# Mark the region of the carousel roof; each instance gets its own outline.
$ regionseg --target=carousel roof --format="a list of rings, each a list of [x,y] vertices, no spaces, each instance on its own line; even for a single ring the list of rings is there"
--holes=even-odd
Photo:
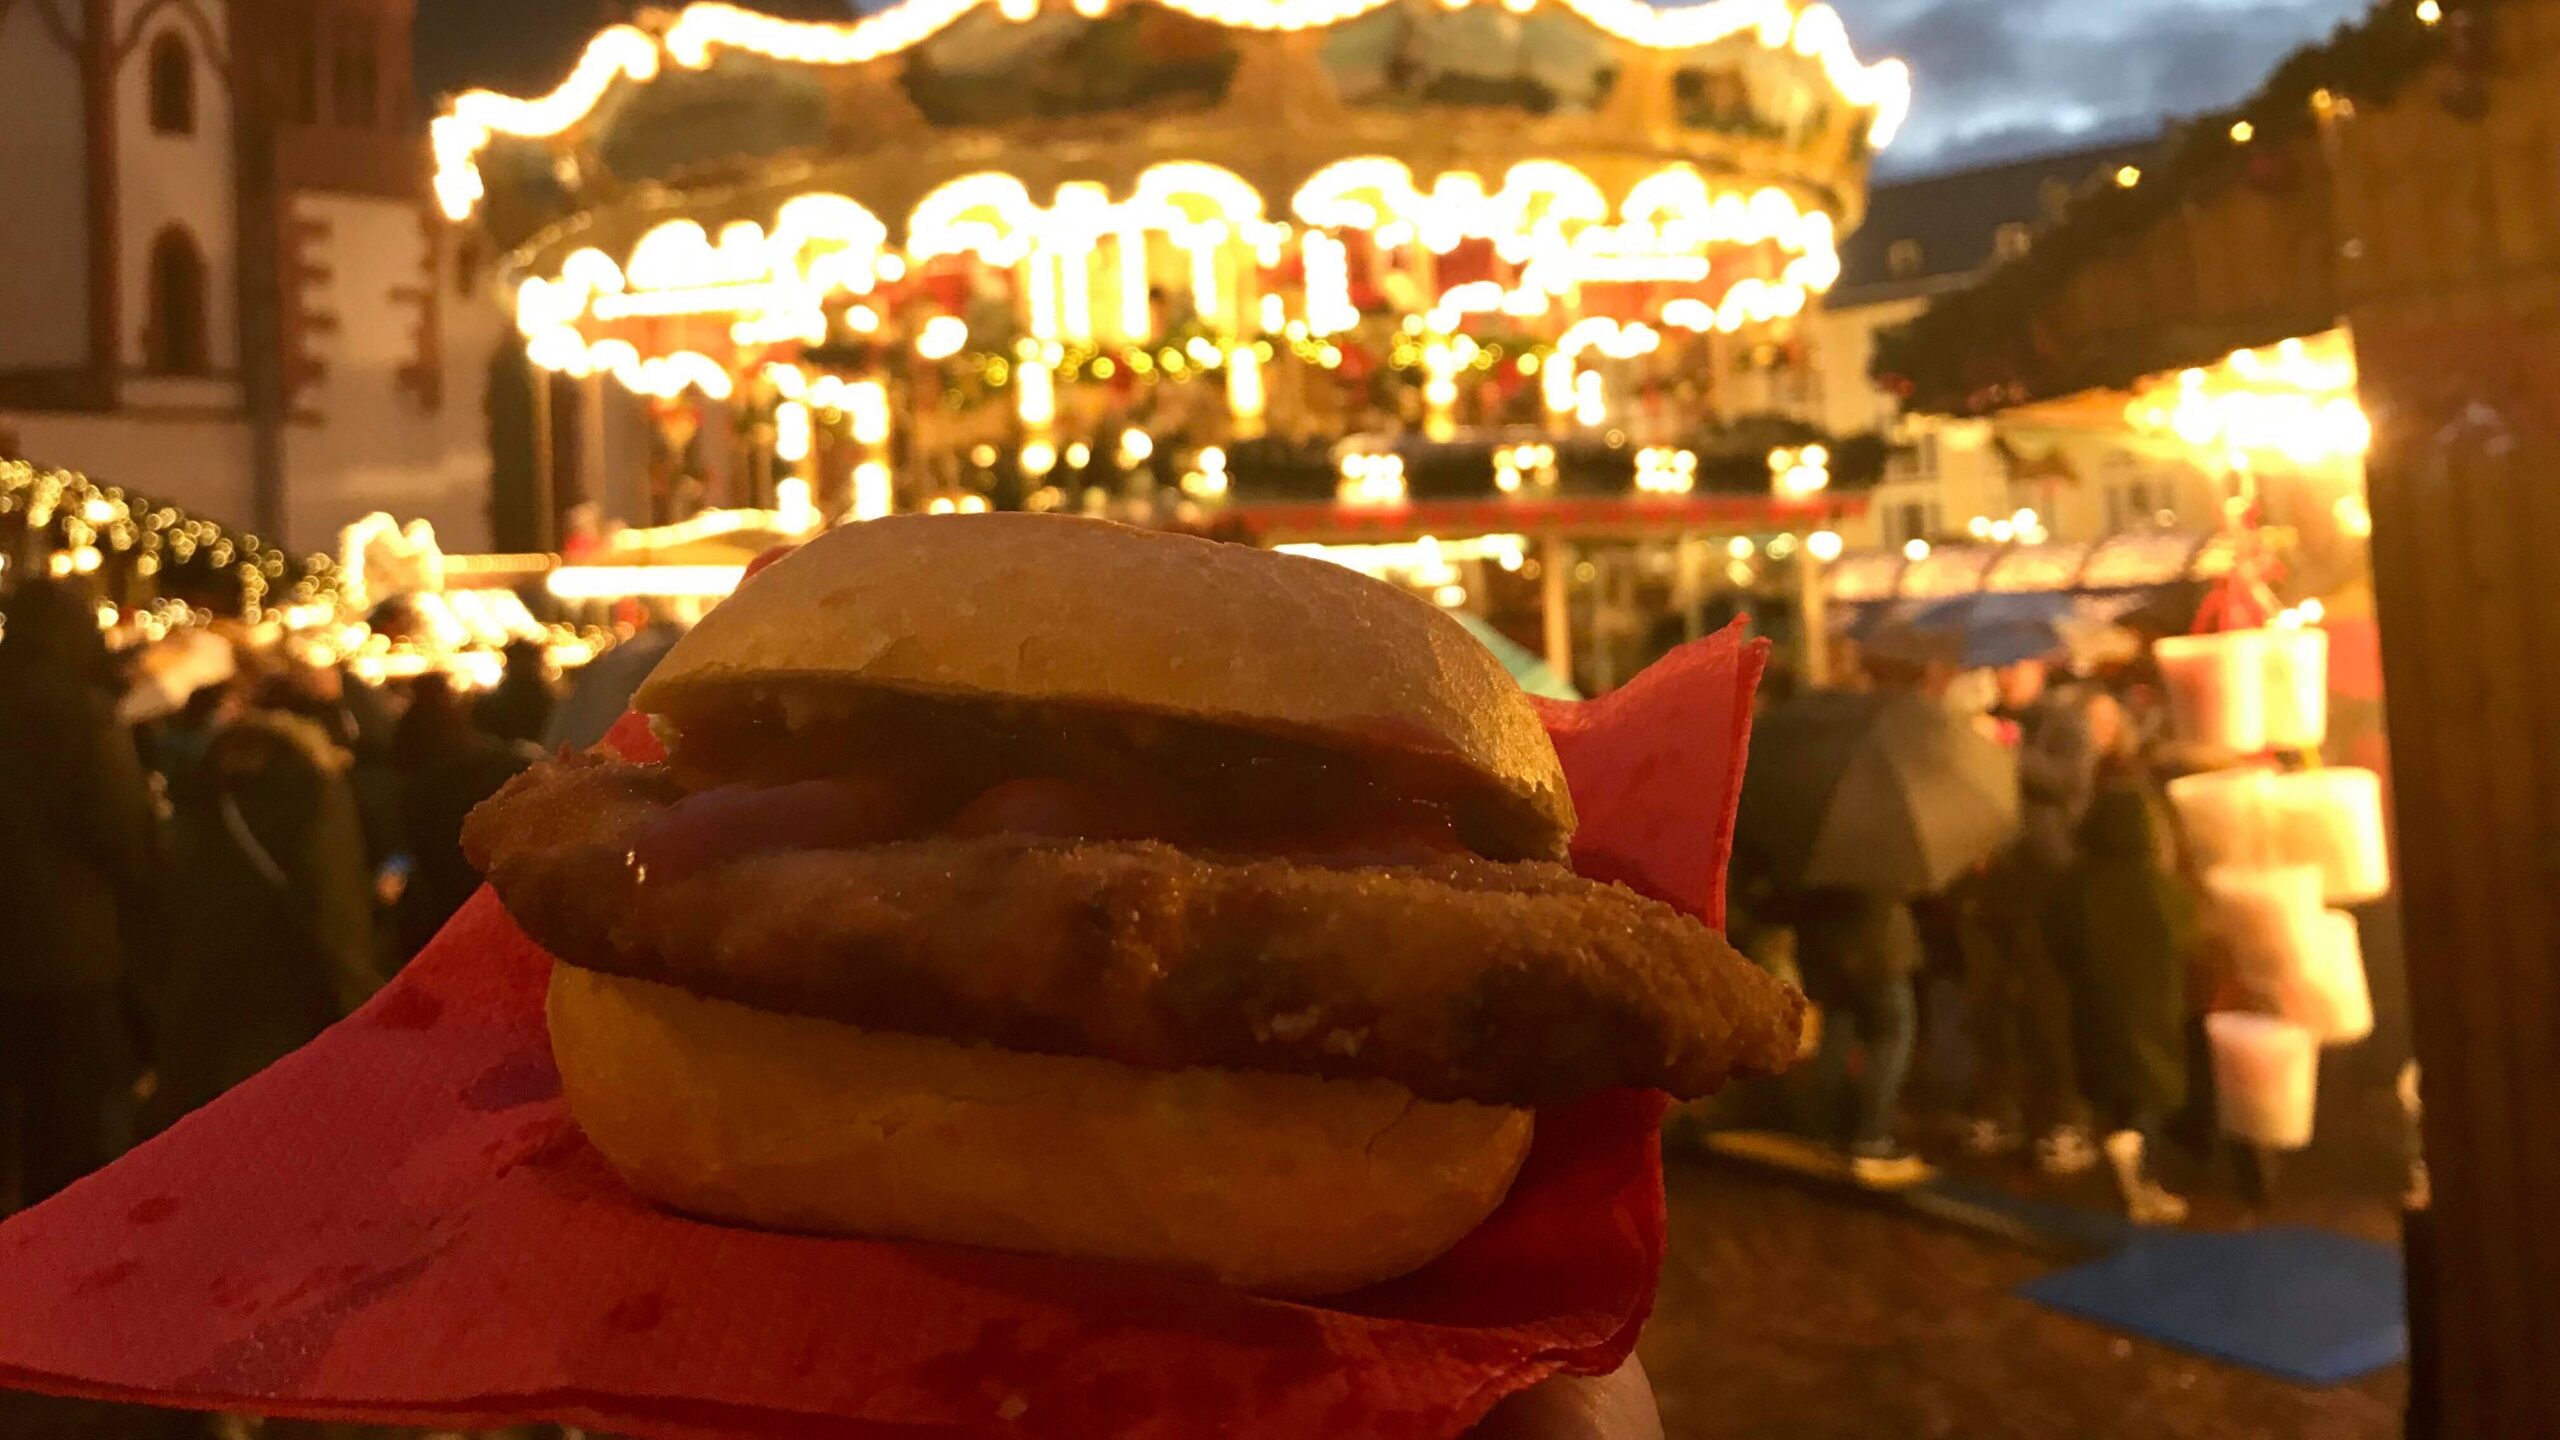
[[[1423,187],[1452,172],[1500,177],[1531,157],[1573,166],[1614,199],[1671,164],[1739,189],[1781,188],[1804,208],[1851,221],[1866,161],[1908,109],[1908,73],[1898,61],[1859,62],[1833,9],[1781,0],[1714,0],[1669,9],[1626,0],[911,0],[845,24],[789,20],[708,2],[603,30],[557,90],[527,99],[476,91],[458,97],[434,126],[438,197],[455,219],[478,214],[503,246],[536,254],[598,244],[618,254],[664,218],[769,220],[792,195],[851,195],[892,225],[948,181],[999,168],[1041,195],[1074,181],[1127,192],[1147,170],[1171,163],[1218,166],[1281,205],[1327,167],[1352,159],[1398,164]]]

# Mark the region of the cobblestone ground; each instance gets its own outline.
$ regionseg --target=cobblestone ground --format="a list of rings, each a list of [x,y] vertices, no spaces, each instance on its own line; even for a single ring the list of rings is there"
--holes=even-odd
[[[2335,1390],[2311,1390],[2117,1335],[2011,1296],[2011,1288],[2057,1263],[2011,1245],[1720,1162],[1674,1158],[1669,1171],[1671,1246],[1659,1307],[1642,1346],[1672,1440],[2199,1440],[2377,1440],[2399,1434],[2406,1375],[2398,1367]],[[2336,1185],[2323,1175],[2320,1187],[2253,1213],[2204,1177],[2195,1177],[2196,1224],[2221,1227],[2266,1220],[2323,1225],[2381,1241],[2396,1240],[2396,1214],[2385,1195]],[[2038,1189],[2045,1198],[2099,1201],[2093,1181]]]

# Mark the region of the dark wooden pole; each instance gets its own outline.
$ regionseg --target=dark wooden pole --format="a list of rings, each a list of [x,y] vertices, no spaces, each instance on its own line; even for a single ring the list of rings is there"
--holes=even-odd
[[[2560,955],[2560,280],[2473,286],[2367,310],[2354,317],[2366,404],[2378,427],[2370,471],[2374,553],[2416,1039],[2425,1077],[2427,1149],[2434,1199],[2427,1263],[2411,1277],[2435,1329],[2431,1347],[2433,1414],[2415,1417],[2413,1430],[2468,1440],[2549,1440],[2560,1435]]]

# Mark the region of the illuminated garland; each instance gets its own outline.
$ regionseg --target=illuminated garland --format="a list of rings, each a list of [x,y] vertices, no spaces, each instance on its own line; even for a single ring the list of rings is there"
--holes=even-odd
[[[236,603],[244,617],[255,621],[266,607],[337,606],[339,594],[335,561],[327,554],[294,555],[261,539],[70,471],[0,460],[0,537],[5,537],[12,566],[40,567],[53,576],[98,576],[111,590],[186,592]]]
[[[790,63],[832,67],[864,63],[923,42],[982,4],[995,3],[1008,18],[1026,21],[1039,11],[1041,0],[908,0],[885,12],[847,23],[782,19],[711,0],[686,6],[658,35],[631,25],[613,25],[595,36],[563,84],[545,95],[523,98],[482,91],[465,92],[431,125],[435,192],[448,218],[469,218],[487,194],[479,160],[497,137],[542,138],[561,133],[592,115],[618,81],[654,80],[666,59],[686,69],[704,69],[724,48]],[[1829,82],[1852,107],[1873,112],[1868,136],[1878,149],[1889,143],[1909,111],[1911,74],[1901,61],[1859,62],[1836,10],[1821,2],[1796,10],[1789,0],[1715,0],[1661,9],[1640,0],[1559,0],[1569,11],[1619,40],[1656,49],[1689,49],[1747,33],[1768,49],[1789,49],[1819,64]],[[1391,0],[1160,0],[1181,12],[1212,23],[1253,30],[1301,30],[1337,24],[1372,11]],[[1073,0],[1076,12],[1089,18],[1102,14],[1110,0]],[[1508,9],[1524,9],[1535,0],[1502,0]]]

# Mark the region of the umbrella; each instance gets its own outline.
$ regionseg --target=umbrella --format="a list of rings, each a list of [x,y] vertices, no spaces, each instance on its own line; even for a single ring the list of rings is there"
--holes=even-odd
[[[1773,882],[1797,890],[1841,888],[1902,897],[1937,892],[2006,845],[2018,832],[2019,790],[2014,756],[1951,714],[1917,695],[1815,692],[1773,709],[1755,724],[1739,822],[1738,846]]]
[[[1962,637],[1962,663],[1969,668],[1994,667],[2055,655],[2069,648],[2066,630],[2077,618],[2072,597],[2056,593],[1990,594],[1963,596],[1929,605],[1907,619],[1910,629],[1925,633],[1952,633]]]
[[[1506,636],[1486,620],[1470,613],[1459,612],[1454,616],[1491,651],[1527,693],[1549,699],[1579,701],[1585,697],[1569,681],[1557,675],[1544,659]]]

